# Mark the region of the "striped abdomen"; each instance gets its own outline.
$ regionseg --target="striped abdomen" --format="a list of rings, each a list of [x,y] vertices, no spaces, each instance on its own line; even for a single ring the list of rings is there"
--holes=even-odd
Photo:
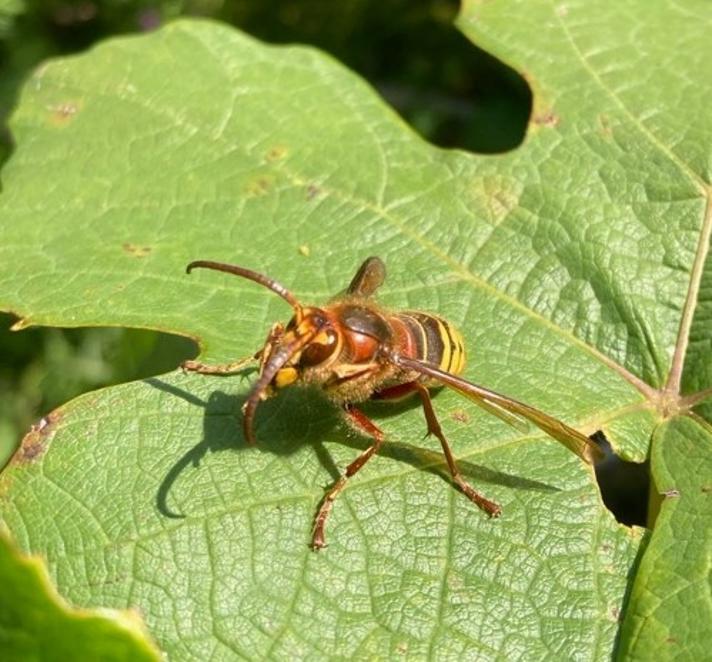
[[[397,334],[398,350],[407,356],[425,361],[438,367],[442,370],[458,375],[462,373],[465,365],[465,351],[463,339],[459,331],[445,319],[437,316],[417,311],[406,311],[393,314],[389,320],[396,331],[402,331]]]

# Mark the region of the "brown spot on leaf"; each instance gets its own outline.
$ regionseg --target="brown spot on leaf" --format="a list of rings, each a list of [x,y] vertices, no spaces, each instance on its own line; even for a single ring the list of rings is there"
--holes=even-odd
[[[457,409],[451,413],[451,418],[456,421],[464,424],[469,423],[470,419],[469,414],[465,411],[461,409]]]
[[[68,124],[80,110],[81,103],[74,101],[70,101],[50,107],[50,122],[56,126],[63,126]]]
[[[551,128],[558,126],[560,119],[559,115],[552,110],[549,110],[541,113],[537,113],[532,116],[532,123],[539,126],[543,126]]]
[[[613,606],[610,611],[614,621],[618,621],[620,617],[620,610],[617,606]]]
[[[260,176],[249,182],[246,186],[246,193],[250,196],[257,197],[265,195],[271,187],[272,183],[272,178],[265,176]]]
[[[304,244],[298,247],[298,250],[300,254],[306,257],[310,256],[310,249],[308,245]]]
[[[680,496],[680,491],[674,488],[670,488],[672,489],[665,490],[662,494],[664,497],[669,498],[676,498]]]
[[[136,257],[140,258],[144,257],[149,254],[153,249],[149,246],[141,246],[127,242],[122,245],[123,250],[128,253]]]
[[[701,492],[706,494],[711,493],[712,493],[712,485],[704,485],[700,488],[701,490]]]
[[[598,119],[599,131],[602,136],[607,139],[611,138],[613,133],[608,116],[604,114],[599,114]]]
[[[310,184],[307,188],[307,200],[311,200],[318,196],[321,190],[318,186],[314,184]]]
[[[20,445],[13,458],[13,462],[20,463],[29,463],[34,461],[44,453],[49,439],[54,432],[57,423],[61,418],[60,410],[55,410],[31,426],[30,430],[23,438]]]
[[[44,444],[41,443],[41,440],[37,440],[34,436],[30,439],[26,434],[25,441],[21,448],[20,457],[21,461],[30,462],[40,456],[44,449]]]
[[[267,161],[272,162],[278,161],[283,159],[289,153],[286,147],[282,145],[276,145],[267,151],[265,157]]]

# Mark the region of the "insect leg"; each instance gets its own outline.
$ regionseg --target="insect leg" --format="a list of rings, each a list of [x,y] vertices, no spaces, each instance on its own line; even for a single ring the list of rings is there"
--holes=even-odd
[[[492,517],[498,517],[501,513],[501,507],[496,503],[486,498],[478,492],[462,478],[449,445],[443,433],[434,411],[428,389],[419,382],[415,382],[417,390],[421,398],[429,434],[434,434],[440,441],[453,480],[468,498]]]
[[[184,372],[197,372],[201,374],[224,375],[224,376],[238,373],[242,371],[252,363],[256,361],[263,362],[269,354],[273,345],[284,334],[284,329],[282,323],[275,323],[271,327],[266,339],[264,346],[253,355],[231,362],[224,364],[212,365],[190,360],[180,364]]]
[[[326,521],[332,509],[335,500],[345,486],[348,479],[359,471],[364,464],[376,453],[382,444],[384,437],[383,433],[365,414],[349,405],[344,405],[344,410],[356,427],[374,440],[373,444],[366,449],[352,462],[347,467],[345,471],[326,493],[321,503],[315,519],[312,541],[312,549],[317,550],[326,546],[324,529]]]
[[[258,359],[260,352],[256,355],[246,357],[236,361],[224,364],[212,365],[190,360],[182,363],[181,368],[187,372],[197,372],[201,374],[226,375],[230,375],[238,373],[242,371],[252,363]]]

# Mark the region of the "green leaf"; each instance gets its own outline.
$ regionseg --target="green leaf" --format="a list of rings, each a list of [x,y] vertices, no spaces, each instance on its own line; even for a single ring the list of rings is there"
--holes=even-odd
[[[482,420],[492,439],[467,444],[473,430],[449,418],[459,404],[438,396],[436,405],[453,433],[465,473],[502,502],[506,511],[500,521],[491,521],[448,484],[440,455],[422,437],[421,425],[383,421],[394,440],[336,503],[327,550],[315,554],[308,547],[312,517],[335,464],[343,467],[366,443],[339,428],[323,401],[292,391],[264,405],[259,428],[263,444],[248,449],[238,437],[236,420],[244,390],[239,384],[174,375],[85,395],[61,409],[42,431],[44,437],[26,440],[2,481],[11,496],[0,508],[24,548],[42,547],[63,592],[76,604],[140,607],[153,634],[171,656],[205,659],[213,652],[251,657],[324,657],[335,652],[361,656],[403,649],[418,657],[433,651],[489,655],[493,652],[607,651],[613,640],[628,568],[634,559],[637,538],[620,529],[600,507],[589,475],[572,456],[552,443],[526,438],[497,443],[508,432]]]
[[[84,55],[48,64],[29,81],[12,123],[17,149],[3,171],[0,307],[22,315],[22,325],[124,325],[180,332],[200,339],[205,361],[228,361],[256,351],[271,323],[290,315],[283,301],[252,283],[212,272],[183,273],[191,259],[223,260],[263,271],[289,286],[304,302],[323,302],[345,287],[362,258],[377,253],[391,273],[380,298],[385,306],[438,312],[464,331],[470,353],[466,377],[534,405],[590,433],[601,427],[621,453],[641,460],[656,426],[673,412],[682,415],[705,396],[705,356],[688,344],[692,330],[709,343],[703,280],[710,229],[707,143],[693,139],[710,133],[709,99],[702,54],[709,52],[709,21],[686,19],[674,3],[651,12],[531,2],[514,14],[506,2],[467,5],[459,23],[473,39],[527,74],[535,93],[535,109],[526,143],[509,154],[489,158],[434,148],[413,135],[364,83],[319,52],[299,47],[268,47],[215,23],[181,22],[149,36],[111,41]],[[466,477],[503,506],[503,518],[490,521],[450,485],[437,442],[423,437],[422,413],[410,405],[368,407],[390,442],[352,481],[337,501],[327,531],[330,546],[317,555],[308,549],[312,519],[323,490],[369,442],[342,426],[332,408],[313,392],[292,389],[259,407],[257,448],[246,448],[238,426],[248,381],[175,374],[93,393],[71,402],[29,436],[0,480],[0,512],[24,549],[43,553],[63,594],[79,605],[139,608],[164,651],[178,658],[380,656],[608,658],[614,649],[619,619],[636,565],[641,533],[618,526],[600,502],[591,470],[544,435],[522,434],[446,392],[433,402]],[[687,48],[663,53],[661,40],[671,24],[683,31]],[[644,67],[665,77],[659,90],[634,75]],[[635,23],[635,47],[626,45]]]
[[[0,647],[4,660],[90,659],[111,661],[130,660],[158,660],[160,655],[145,633],[143,624],[136,613],[106,610],[96,611],[74,609],[65,604],[50,583],[41,559],[24,557],[15,548],[6,532],[0,528],[0,584],[3,588],[0,603]]]
[[[712,578],[709,559],[712,546],[712,531],[709,526],[712,516],[712,454],[710,450],[710,425],[685,418],[677,418],[659,427],[653,439],[652,454],[656,492],[665,496],[655,529],[634,582],[628,611],[622,629],[622,647],[632,659],[702,659],[709,655],[709,643],[712,636]]]

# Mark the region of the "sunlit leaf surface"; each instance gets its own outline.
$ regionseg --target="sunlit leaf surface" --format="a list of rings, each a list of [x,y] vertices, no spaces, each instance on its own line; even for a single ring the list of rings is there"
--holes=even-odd
[[[379,254],[390,271],[380,299],[385,306],[437,311],[463,330],[470,354],[465,377],[538,407],[589,433],[602,428],[618,451],[639,460],[669,436],[655,431],[666,414],[679,413],[668,425],[685,427],[686,406],[696,403],[700,416],[688,441],[709,458],[712,435],[702,399],[710,387],[709,153],[712,95],[707,81],[711,23],[702,2],[593,6],[586,2],[466,3],[458,24],[470,38],[525,74],[536,96],[530,131],[520,149],[492,158],[436,149],[415,136],[362,81],[319,52],[299,47],[268,47],[216,23],[181,22],[148,36],[110,41],[84,55],[47,64],[28,82],[12,123],[17,149],[4,169],[0,211],[0,307],[20,314],[25,325],[128,325],[185,333],[200,339],[204,360],[229,361],[257,350],[272,322],[290,315],[284,301],[253,284],[219,273],[183,273],[191,259],[222,259],[277,277],[306,302],[323,302],[346,286],[363,257]],[[241,377],[221,379],[175,373],[86,395],[66,405],[26,441],[0,479],[0,513],[23,549],[43,554],[61,593],[79,606],[137,607],[163,650],[178,659],[411,655],[449,658],[610,659],[622,618],[651,609],[642,602],[664,575],[643,557],[645,587],[624,598],[635,577],[641,533],[619,526],[601,504],[592,472],[567,450],[541,434],[518,432],[448,392],[437,395],[434,404],[468,479],[504,507],[501,520],[489,520],[449,483],[436,440],[424,439],[422,413],[408,404],[367,408],[391,442],[351,483],[334,506],[325,551],[309,551],[311,521],[324,489],[369,442],[348,429],[319,394],[293,390],[259,408],[256,448],[247,448],[239,430],[240,409],[250,382]],[[702,518],[706,510],[686,506],[683,491],[676,508],[662,511],[671,535],[688,535],[674,518]],[[647,550],[663,566],[674,563],[656,531]],[[709,553],[709,540],[703,536],[686,541],[698,559]],[[636,638],[653,636],[639,628],[618,643],[623,654]],[[674,32],[681,46],[671,51],[667,37]],[[701,596],[704,580],[688,588]]]

